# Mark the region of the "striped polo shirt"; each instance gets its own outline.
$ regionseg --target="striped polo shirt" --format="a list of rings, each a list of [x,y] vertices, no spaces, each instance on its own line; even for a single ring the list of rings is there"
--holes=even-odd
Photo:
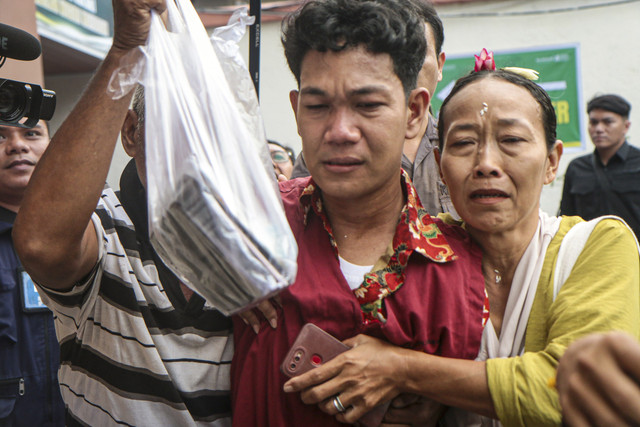
[[[67,425],[181,426],[199,425],[230,426],[230,365],[233,354],[233,341],[229,320],[205,303],[194,311],[176,307],[160,281],[152,252],[137,238],[133,224],[112,190],[106,187],[92,219],[99,241],[99,260],[91,279],[63,293],[41,288],[43,299],[56,315],[56,330],[61,349],[59,379],[62,395],[67,407]]]

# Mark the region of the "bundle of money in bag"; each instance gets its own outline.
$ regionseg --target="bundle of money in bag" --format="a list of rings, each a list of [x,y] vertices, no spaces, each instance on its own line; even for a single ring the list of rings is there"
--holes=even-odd
[[[155,249],[166,264],[181,280],[223,313],[229,315],[245,309],[278,292],[293,282],[296,274],[297,245],[286,220],[269,155],[255,89],[236,46],[250,20],[244,11],[235,12],[228,26],[217,30],[211,41],[190,1],[168,2],[168,22],[154,14],[147,44],[144,48],[144,74],[140,80],[145,88],[146,112],[146,151],[150,236]]]

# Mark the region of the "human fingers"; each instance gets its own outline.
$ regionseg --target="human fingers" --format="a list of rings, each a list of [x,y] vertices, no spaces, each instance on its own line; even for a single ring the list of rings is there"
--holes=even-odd
[[[335,363],[335,359],[330,361],[301,375],[294,377],[286,382],[283,387],[284,392],[303,392],[303,394],[311,388],[315,388],[306,394],[306,399],[304,395],[302,400],[306,403],[316,404],[336,394],[340,390],[337,390],[333,393],[323,393],[321,388],[319,393],[316,388],[337,375],[341,368],[339,364]]]
[[[580,356],[584,357],[588,350],[597,346],[598,335],[589,335],[578,340],[571,344],[565,351],[560,360],[557,368],[555,385],[560,394],[568,390],[569,378],[578,371],[578,360]]]
[[[332,397],[338,396],[343,405],[347,410],[340,414],[336,414],[334,401],[327,399],[319,404],[320,409],[332,415],[337,415],[337,419],[342,422],[352,423],[364,416],[369,421],[375,420],[376,425],[382,421],[392,398],[397,394],[397,390],[385,374],[378,375],[372,371],[363,374],[357,362],[354,366],[349,361],[344,364],[340,373],[322,385],[327,387],[326,393],[335,393]],[[302,399],[306,398],[304,394],[310,391],[304,391]],[[313,391],[319,393],[319,389]]]
[[[580,414],[573,414],[572,416],[568,416],[564,412],[562,415],[562,427],[592,427],[592,425],[588,419],[584,415]]]
[[[337,415],[336,419],[342,422],[351,423],[358,421],[359,424],[365,426],[377,426],[381,424],[384,418],[390,403],[389,397],[381,397],[381,394],[376,397],[376,393],[368,393],[365,395],[371,399],[368,401],[360,401],[352,403],[346,403],[349,405],[346,411],[342,414]],[[349,393],[342,393],[345,399],[350,402]]]
[[[274,329],[277,327],[277,311],[272,300],[268,299],[263,301],[258,304],[256,308],[264,317],[268,322],[270,326]]]
[[[601,390],[600,395],[607,399],[613,411],[631,425],[640,425],[640,367],[640,345],[635,338],[626,333],[620,332],[613,332],[601,335],[598,350],[599,352],[610,350],[611,359],[607,359],[608,351],[604,357],[604,361],[595,365],[599,368],[593,375],[595,387]]]
[[[616,402],[620,400],[620,393],[629,387],[629,380],[625,373],[621,371],[613,355],[611,343],[607,341],[605,335],[594,335],[582,339],[571,345],[562,357],[558,370],[557,381],[557,386],[564,419],[568,425],[577,426],[593,426],[626,425]]]
[[[279,307],[282,307],[282,304],[280,294],[277,294],[277,295],[271,298],[272,302]]]
[[[388,409],[384,418],[385,422],[412,425],[417,425],[425,427],[436,426],[440,418],[446,409],[446,407],[432,400],[425,397],[414,395],[410,395],[415,398],[413,402],[402,407],[397,406],[396,398],[389,409]]]
[[[330,398],[318,405],[321,410],[331,415],[335,416],[337,420],[343,423],[352,424],[361,419],[366,414],[369,412],[362,407],[357,407],[346,402],[347,399],[345,394],[340,394]],[[376,424],[376,425],[380,423],[382,416],[382,414]]]
[[[114,22],[114,32],[112,48],[124,51],[127,51],[138,46],[146,43],[151,21],[151,9],[161,13],[166,9],[166,5],[165,0],[113,0]]]
[[[380,402],[389,400],[397,394],[396,376],[395,367],[400,364],[398,357],[394,355],[397,347],[370,337],[358,336],[353,339],[342,341],[348,345],[355,345],[355,347],[343,353],[321,366],[288,381],[283,388],[285,392],[300,391],[303,402],[310,404],[325,403],[319,406],[326,412],[333,414],[328,398],[342,393],[346,393],[344,397],[347,404],[357,406],[356,414],[360,414],[364,410],[370,409]],[[352,416],[345,419],[352,420]]]
[[[612,332],[604,335],[603,339],[605,342],[604,346],[609,346],[613,349],[614,355],[620,366],[631,377],[640,383],[640,343],[632,336],[625,332]]]
[[[420,396],[412,393],[403,393],[394,398],[391,402],[391,408],[397,408],[399,409],[404,408],[416,403],[420,400]]]
[[[320,409],[329,414],[335,416],[344,413],[349,409],[349,405],[345,405],[342,401],[340,394],[333,396],[318,405]]]
[[[238,314],[238,315],[244,322],[246,324],[250,326],[257,335],[260,330],[260,320],[252,308],[245,311]]]
[[[301,391],[300,395],[302,400],[306,404],[317,404],[323,411],[335,416],[332,404],[329,400],[335,396],[342,394],[347,387],[344,384],[344,379],[340,377],[340,372],[332,369],[328,375],[332,375],[329,378]],[[346,399],[345,401],[346,396],[343,396],[342,401],[346,409],[351,405]]]
[[[563,420],[565,425],[574,427],[621,426],[627,425],[623,420],[612,408],[604,398],[593,388],[593,384],[587,383],[577,376],[573,376],[568,383],[570,393],[564,394],[560,399],[562,408]]]

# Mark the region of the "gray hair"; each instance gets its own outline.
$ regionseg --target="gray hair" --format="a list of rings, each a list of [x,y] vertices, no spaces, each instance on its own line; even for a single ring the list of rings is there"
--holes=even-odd
[[[132,102],[132,108],[137,115],[138,125],[138,130],[144,126],[145,118],[145,107],[144,86],[138,85],[135,90]]]

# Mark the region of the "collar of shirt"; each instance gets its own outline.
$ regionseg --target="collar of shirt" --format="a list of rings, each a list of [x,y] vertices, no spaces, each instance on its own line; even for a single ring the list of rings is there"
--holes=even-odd
[[[375,264],[371,272],[365,275],[363,283],[353,291],[361,306],[364,323],[385,322],[386,318],[382,300],[400,289],[404,282],[405,270],[411,255],[415,252],[433,262],[442,263],[454,260],[456,256],[440,229],[420,203],[415,190],[407,174],[403,169],[401,177],[401,184],[406,196],[406,201],[402,209],[394,237],[387,250]],[[338,254],[338,249],[330,223],[323,208],[321,192],[312,178],[300,197],[300,203],[304,212],[304,224],[307,225],[309,214],[313,211],[321,220],[325,229],[328,234],[337,260]]]
[[[3,233],[8,230],[12,228],[17,214],[16,213],[5,208],[0,206],[0,233]]]
[[[434,117],[430,113],[428,116],[428,124],[427,128],[425,132],[425,136],[429,139],[430,144],[435,148],[437,148],[439,143],[439,139],[437,129],[437,123]]]
[[[618,157],[624,163],[627,159],[630,150],[630,146],[626,140],[625,141],[620,147],[610,160],[615,158]],[[599,155],[597,151],[597,149],[594,149],[594,154],[598,160],[602,165],[602,162]]]
[[[127,214],[133,223],[137,236],[140,240],[147,241],[149,240],[147,213],[147,204],[146,191],[139,178],[135,162],[132,158],[124,168],[120,178],[120,191],[118,196]]]
[[[419,165],[432,153],[434,149],[437,149],[439,141],[437,130],[437,124],[433,116],[429,114],[427,119],[428,123],[426,130],[421,140],[413,163],[403,152],[402,157],[402,168],[407,172],[409,177],[412,179],[416,178],[415,175],[417,169],[419,169]]]

